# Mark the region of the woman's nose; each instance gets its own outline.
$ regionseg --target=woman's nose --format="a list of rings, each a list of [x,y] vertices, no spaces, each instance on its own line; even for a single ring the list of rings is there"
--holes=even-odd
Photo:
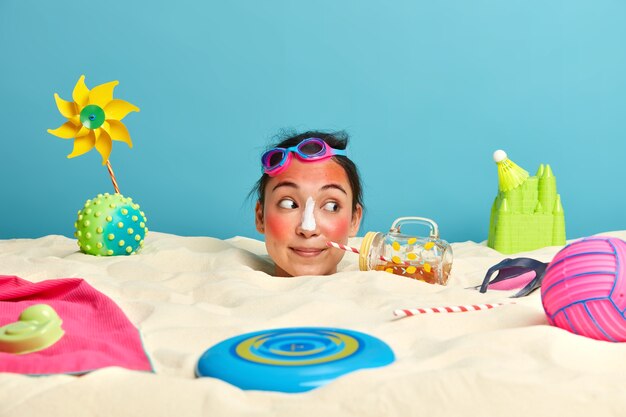
[[[301,222],[298,228],[298,233],[304,236],[313,236],[318,234],[318,228],[316,223],[315,214],[315,202],[310,196],[306,202],[305,207],[303,211]]]
[[[297,229],[297,233],[302,236],[306,238],[314,237],[319,235],[320,233],[318,228],[317,227],[313,229],[304,229],[300,224]]]
[[[319,229],[316,227],[312,229],[308,229],[303,228],[301,224],[297,227],[297,233],[302,236],[306,238],[317,236],[320,234]]]

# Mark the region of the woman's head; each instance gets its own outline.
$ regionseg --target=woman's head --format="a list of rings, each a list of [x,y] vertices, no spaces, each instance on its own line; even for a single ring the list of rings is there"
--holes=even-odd
[[[363,213],[361,181],[356,166],[344,153],[349,137],[344,133],[327,133],[314,131],[290,136],[270,148],[292,148],[313,137],[320,140],[307,141],[298,148],[271,154],[271,160],[264,160],[265,172],[254,187],[258,197],[255,216],[257,230],[264,234],[268,253],[276,264],[276,274],[280,276],[313,275],[325,275],[334,273],[343,255],[342,251],[327,248],[325,244],[328,240],[346,244],[349,237],[356,236]],[[316,153],[321,145],[327,149]],[[277,166],[282,163],[278,168],[271,169],[270,165]]]

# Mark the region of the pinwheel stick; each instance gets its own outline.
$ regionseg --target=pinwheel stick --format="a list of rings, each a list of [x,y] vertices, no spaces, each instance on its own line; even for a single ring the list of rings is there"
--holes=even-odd
[[[106,165],[113,184],[114,189],[117,194],[120,194],[119,188],[111,165],[109,160],[107,160]]]

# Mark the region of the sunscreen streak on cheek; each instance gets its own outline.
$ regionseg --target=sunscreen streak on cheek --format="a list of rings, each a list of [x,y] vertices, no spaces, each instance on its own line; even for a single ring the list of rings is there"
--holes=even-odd
[[[315,217],[314,216],[315,201],[309,196],[306,202],[304,212],[302,217],[301,228],[307,231],[312,231],[316,229]]]

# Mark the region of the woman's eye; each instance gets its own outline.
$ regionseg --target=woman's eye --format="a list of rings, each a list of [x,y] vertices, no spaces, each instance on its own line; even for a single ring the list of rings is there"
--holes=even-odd
[[[278,202],[279,207],[287,209],[294,209],[298,208],[297,204],[292,200],[288,199],[283,199]]]
[[[327,202],[323,207],[323,209],[331,212],[335,212],[339,210],[339,204],[335,202]]]

